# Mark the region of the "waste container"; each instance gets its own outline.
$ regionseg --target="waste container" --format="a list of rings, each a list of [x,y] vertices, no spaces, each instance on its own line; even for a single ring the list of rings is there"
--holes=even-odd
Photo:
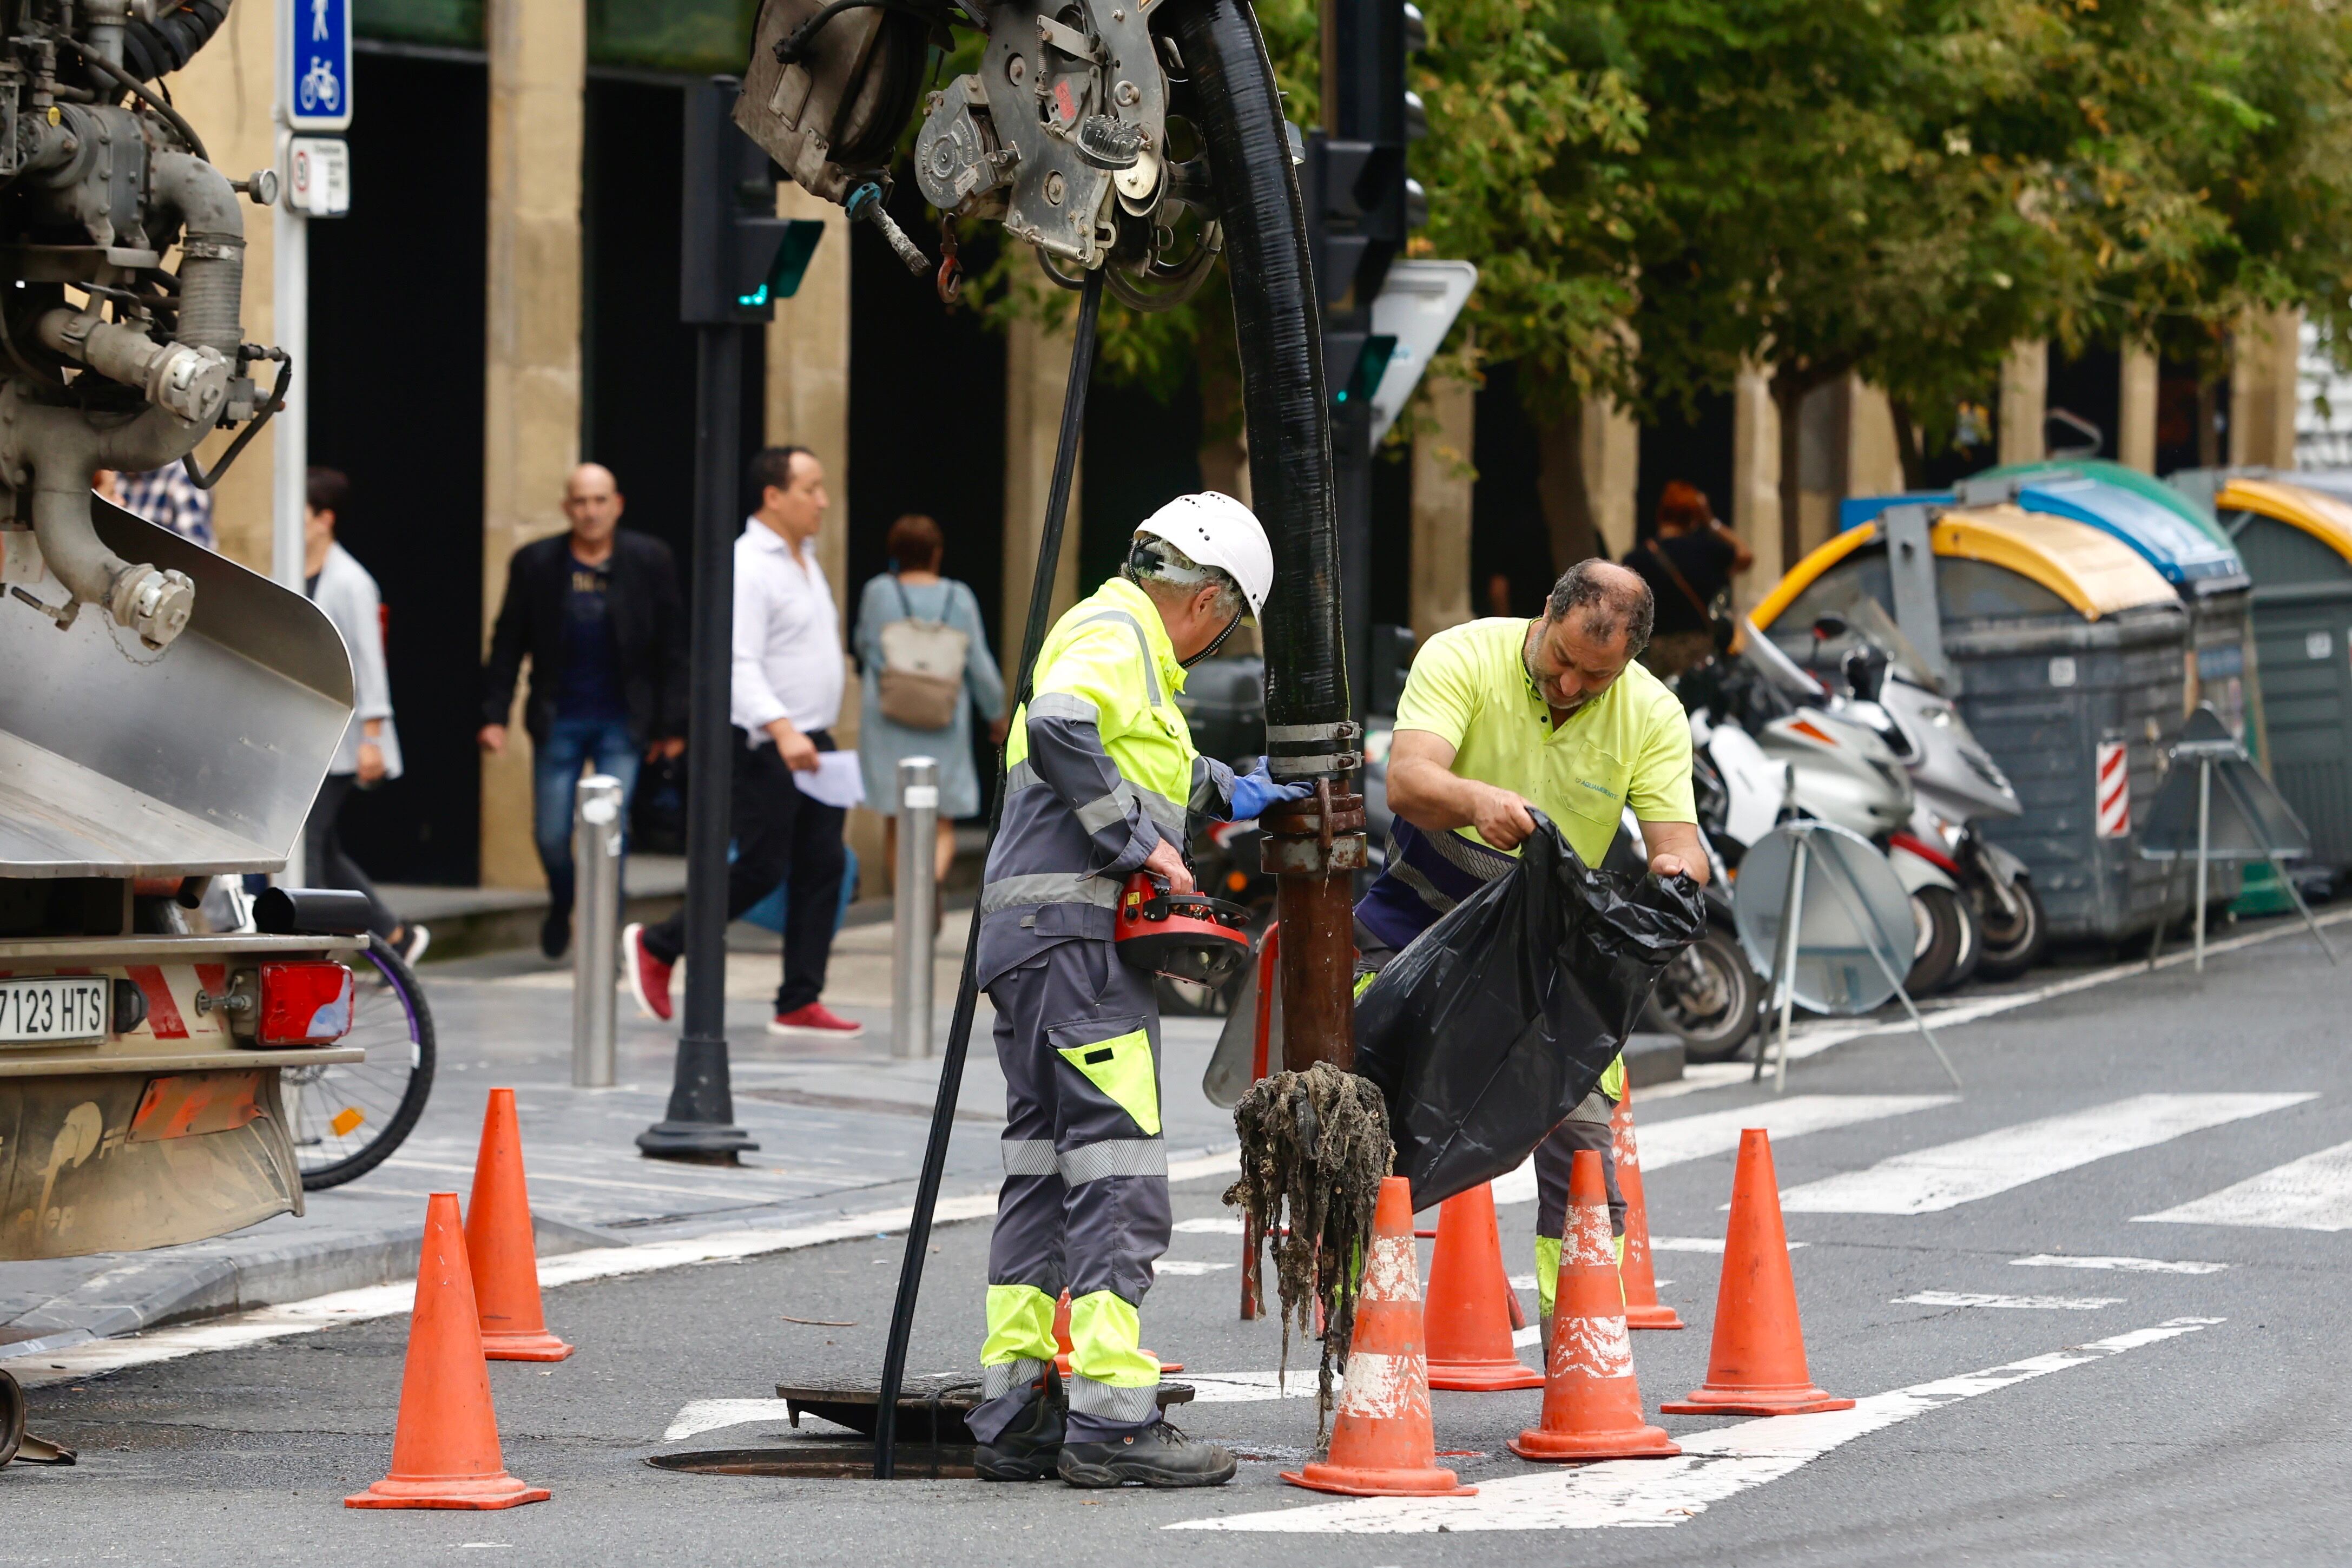
[[[1930,531],[1940,640],[1964,719],[2017,789],[2023,815],[1983,825],[1989,837],[2025,860],[2056,936],[2118,941],[2187,909],[2186,891],[2168,892],[2162,865],[2138,857],[2133,828],[2159,785],[2168,747],[2180,731],[2188,616],[2176,591],[2137,553],[2112,536],[2083,523],[2003,505],[1942,511]],[[1899,616],[1882,520],[1843,531],[1799,563],[1752,615],[1756,624],[1799,659],[1806,657],[1815,619],[1868,596]]]
[[[1971,479],[1996,479],[2015,477],[2037,479],[2064,473],[2105,483],[2134,492],[2171,510],[2218,542],[2229,542],[2229,535],[2220,525],[2212,510],[2168,479],[2161,479],[2111,460],[2096,458],[2071,458],[2004,466],[1982,471]]]
[[[2232,534],[2252,581],[2252,619],[2263,672],[2267,727],[2264,758],[2273,782],[2311,832],[2314,858],[2335,867],[2352,865],[2352,503],[2303,484],[2232,474],[2216,489],[2217,512]]]
[[[2164,503],[2148,491],[2166,488],[2142,475],[2132,488],[2058,469],[2045,476],[1984,477],[1963,481],[1958,492],[1962,504],[2011,499],[2028,511],[2068,518],[2098,529],[2126,543],[2172,585],[2189,615],[2192,645],[2184,669],[2184,715],[2204,703],[2211,704],[2235,737],[2259,756],[2266,755],[2256,638],[2252,621],[2252,582],[2238,552],[2215,524],[2211,531],[2191,520],[2197,513],[2177,491]]]
[[[1176,704],[1186,719],[1196,752],[1245,771],[1255,766],[1256,758],[1265,750],[1265,728],[1264,659],[1255,654],[1206,658],[1188,671],[1183,690],[1176,695]]]

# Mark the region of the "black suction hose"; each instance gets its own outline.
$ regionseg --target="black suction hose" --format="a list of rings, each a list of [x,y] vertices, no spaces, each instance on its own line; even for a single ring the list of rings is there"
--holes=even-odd
[[[1276,574],[1262,629],[1266,657],[1266,718],[1272,726],[1330,726],[1349,719],[1328,411],[1319,321],[1303,211],[1280,95],[1254,14],[1244,0],[1192,0],[1167,21],[1193,83],[1193,120],[1208,155],[1224,239],[1246,414],[1253,506],[1272,542]],[[1289,749],[1328,753],[1345,749],[1323,741]]]
[[[967,939],[957,997],[907,1240],[879,1392],[876,1436],[875,1479],[893,1479],[896,1415],[935,1208],[940,1187],[977,1005],[976,958],[981,921],[976,909]],[[1038,557],[1033,583],[1014,693],[1016,707],[1028,701],[1036,660],[1047,626],[1074,477],[1103,289],[1103,271],[1099,268],[1085,275]],[[1004,748],[997,749],[997,787],[990,813],[989,837],[992,846],[1004,806]]]

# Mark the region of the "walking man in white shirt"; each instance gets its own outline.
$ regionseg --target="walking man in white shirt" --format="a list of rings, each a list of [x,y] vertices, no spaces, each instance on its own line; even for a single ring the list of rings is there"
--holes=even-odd
[[[788,882],[783,972],[768,1032],[782,1036],[845,1039],[862,1035],[863,1026],[833,1014],[820,1002],[845,865],[843,808],[824,805],[797,787],[792,774],[817,771],[819,753],[836,749],[829,731],[838,716],[845,684],[843,647],[835,603],[816,556],[814,539],[829,503],[820,463],[805,447],[764,448],[751,462],[751,479],[761,503],[735,545],[730,717],[738,738],[730,817],[738,853],[729,876],[728,913],[731,921]],[[658,1020],[671,1017],[670,978],[685,945],[683,911],[655,926],[630,925],[624,933],[625,967],[639,1006]]]

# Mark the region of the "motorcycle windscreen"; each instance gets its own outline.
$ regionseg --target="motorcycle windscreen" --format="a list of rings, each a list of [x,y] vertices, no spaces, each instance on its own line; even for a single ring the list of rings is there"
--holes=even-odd
[[[0,878],[178,876],[271,870],[283,865],[353,711],[352,664],[339,632],[310,600],[175,534],[93,497],[98,537],[124,560],[185,573],[194,584],[194,612],[184,633],[162,651],[149,649],[97,605],[87,605],[66,630],[22,602],[0,602],[0,667],[7,683],[0,709]],[[49,579],[21,585],[48,604],[63,599],[60,585]]]
[[[1540,813],[1516,869],[1465,899],[1384,968],[1356,1005],[1357,1070],[1381,1087],[1388,1105],[1398,1173],[1410,1179],[1416,1211],[1515,1169],[1594,1087],[1637,1023],[1664,965],[1705,930],[1703,893],[1694,881],[1590,869]]]

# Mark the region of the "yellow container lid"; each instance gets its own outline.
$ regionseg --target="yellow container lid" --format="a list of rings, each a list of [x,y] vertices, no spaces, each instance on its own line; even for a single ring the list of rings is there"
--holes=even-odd
[[[1931,531],[1933,548],[1937,557],[1975,560],[2012,571],[2050,590],[2089,621],[2147,605],[2178,603],[2178,594],[2144,559],[2118,540],[2088,525],[2003,504],[1941,512]],[[1750,616],[1759,628],[1769,626],[1808,586],[1848,556],[1881,540],[1880,525],[1874,521],[1843,531],[1799,562]]]
[[[2282,480],[2266,479],[2231,478],[2214,499],[2217,509],[2248,510],[2287,523],[2316,538],[2348,562],[2352,562],[2352,506],[2328,494]]]

